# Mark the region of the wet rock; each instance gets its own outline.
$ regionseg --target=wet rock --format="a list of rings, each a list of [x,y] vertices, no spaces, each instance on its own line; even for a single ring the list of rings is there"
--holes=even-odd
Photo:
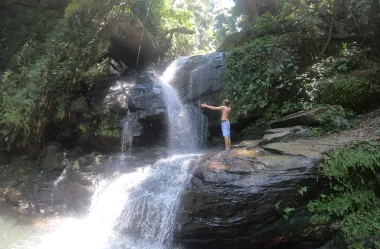
[[[70,130],[64,133],[72,136],[63,136],[63,132],[59,133],[61,138],[60,141],[65,141],[65,146],[70,147],[77,144],[81,147],[88,153],[95,151],[102,153],[115,153],[120,151],[123,131],[125,127],[125,119],[135,120],[133,127],[138,131],[133,135],[139,139],[134,139],[134,144],[141,145],[145,143],[161,144],[164,139],[166,129],[165,128],[166,108],[158,78],[151,73],[145,72],[141,74],[133,74],[113,82],[110,86],[107,82],[106,87],[99,89],[96,87],[90,93],[88,97],[88,102],[91,109],[86,113],[80,113],[77,120]],[[70,142],[70,138],[76,140]]]
[[[0,143],[0,149],[1,147],[0,154],[0,165],[7,165],[9,162],[9,156],[10,152],[8,151],[4,145],[5,144]]]
[[[311,126],[315,126],[319,124],[318,117],[320,115],[331,109],[331,107],[329,106],[323,106],[325,107],[316,108],[311,110],[298,112],[284,117],[283,118],[272,123],[270,125],[271,128],[279,128],[295,126],[300,125]]]
[[[82,212],[87,210],[91,202],[91,198],[94,193],[93,189],[88,187],[83,186],[78,183],[70,183],[65,189],[65,204],[68,210],[79,212]]]
[[[345,249],[349,247],[345,241],[344,237],[342,233],[337,233],[339,234],[335,234],[333,238],[327,243],[323,246],[317,249]]]
[[[41,165],[43,169],[50,171],[60,171],[64,169],[68,166],[69,162],[68,153],[64,150],[62,145],[58,143],[51,143],[44,147],[42,154]]]
[[[156,110],[161,110],[166,109],[162,93],[162,90],[158,83],[159,79],[152,74],[147,73],[143,73],[140,75],[136,75],[130,76],[116,82],[109,90],[103,101],[103,105],[104,107],[103,112],[109,112],[107,111],[117,112],[125,114],[127,109],[131,112],[142,111],[146,113],[150,113],[152,115],[156,115]],[[117,99],[118,104],[114,104]]]
[[[7,202],[15,206],[19,206],[22,202],[21,197],[21,195],[20,191],[17,190],[12,188],[8,188],[2,189],[0,187],[0,198],[4,198]]]
[[[318,165],[323,159],[323,153],[339,146],[343,143],[322,140],[299,140],[288,143],[276,143],[268,144],[260,148],[257,141],[241,143],[240,148],[235,148],[228,152],[219,152],[207,155],[200,161],[191,181],[191,185],[184,195],[182,209],[179,220],[181,229],[176,233],[176,238],[189,248],[209,249],[224,248],[280,248],[290,246],[301,248],[316,248],[326,243],[331,237],[328,227],[321,227],[317,231],[309,222],[309,214],[306,209],[307,202],[323,193],[329,191],[328,181],[323,179],[318,170]],[[298,191],[305,187],[308,191],[301,196]],[[289,207],[294,209],[287,217],[285,209]],[[277,134],[284,132],[279,130],[270,133]],[[255,149],[245,149],[250,147]]]
[[[296,127],[282,128],[268,130],[266,131],[267,135],[264,135],[263,140],[259,142],[259,145],[263,145],[271,143],[280,142],[280,141],[285,142],[301,138],[307,138],[309,133],[309,129],[303,128],[300,126],[294,126]]]
[[[130,113],[129,115],[121,120],[121,122],[123,125],[125,127],[123,136],[126,136],[128,140],[129,139],[132,139],[133,137],[140,136],[143,129],[143,128],[139,121],[138,120],[139,116],[135,113]]]
[[[170,82],[177,90],[182,99],[186,101],[199,101],[200,99],[211,104],[221,104],[220,93],[223,86],[223,79],[222,75],[224,70],[224,59],[225,53],[209,53],[211,54],[190,57],[189,59],[185,60],[184,64],[180,67],[176,73],[176,77]]]
[[[156,86],[149,92],[140,94],[132,95],[132,93],[129,97],[129,103],[131,107],[132,110],[144,110],[147,112],[154,112],[154,110],[162,110],[166,108],[165,105],[162,95],[162,91],[160,87]]]
[[[88,105],[87,104],[85,97],[82,96],[77,99],[72,101],[70,105],[70,113],[79,113],[88,112],[90,109]]]
[[[232,148],[238,148],[253,149],[259,146],[259,145],[262,140],[250,140],[246,141],[243,141],[238,144],[232,146]]]

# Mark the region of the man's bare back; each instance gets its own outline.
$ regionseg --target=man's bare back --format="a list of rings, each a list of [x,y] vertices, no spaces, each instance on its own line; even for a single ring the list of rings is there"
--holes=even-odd
[[[231,109],[230,107],[225,106],[221,106],[222,108],[222,112],[221,121],[229,120],[229,116]]]

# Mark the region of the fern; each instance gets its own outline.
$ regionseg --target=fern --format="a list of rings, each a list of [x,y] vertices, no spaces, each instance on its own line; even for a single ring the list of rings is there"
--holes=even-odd
[[[322,165],[322,170],[325,175],[330,178],[333,191],[330,195],[323,194],[316,200],[310,201],[308,205],[308,210],[312,213],[311,222],[315,224],[325,223],[338,220],[336,227],[343,231],[346,241],[350,246],[350,248],[367,248],[367,244],[363,243],[364,240],[371,241],[370,247],[380,246],[380,199],[377,195],[377,190],[379,187],[380,153],[380,141],[366,141],[356,142],[345,146],[327,156],[324,165]]]

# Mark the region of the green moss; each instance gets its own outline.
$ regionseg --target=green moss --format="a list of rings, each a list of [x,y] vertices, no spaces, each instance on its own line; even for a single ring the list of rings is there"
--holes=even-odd
[[[73,167],[71,167],[75,170],[78,170],[79,168],[79,160],[75,160],[73,164]]]
[[[82,122],[79,126],[80,131],[84,133],[87,133],[88,129]]]

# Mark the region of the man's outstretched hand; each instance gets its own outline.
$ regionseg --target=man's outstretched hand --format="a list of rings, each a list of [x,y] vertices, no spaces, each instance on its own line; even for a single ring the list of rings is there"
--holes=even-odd
[[[207,107],[207,105],[208,104],[204,103],[202,104],[201,105],[202,109],[203,108]]]

